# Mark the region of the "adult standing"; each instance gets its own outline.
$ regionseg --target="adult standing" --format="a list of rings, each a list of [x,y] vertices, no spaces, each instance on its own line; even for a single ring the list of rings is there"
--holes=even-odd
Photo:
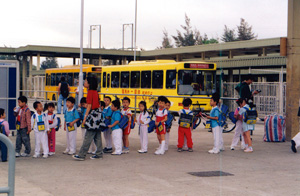
[[[63,108],[63,112],[64,114],[67,108],[66,103],[66,101],[69,95],[70,89],[70,88],[68,84],[65,80],[65,77],[61,77],[61,82],[60,82],[57,90],[58,92],[59,97],[58,99],[58,103],[57,114],[61,114],[61,112],[62,100],[64,103]]]
[[[100,131],[101,116],[99,100],[99,96],[97,90],[98,85],[97,80],[97,79],[93,77],[89,77],[85,80],[84,85],[84,86],[88,91],[86,100],[87,102],[87,108],[82,124],[84,124],[86,128],[86,132],[84,140],[81,148],[78,155],[74,155],[73,158],[77,160],[84,160],[93,139],[97,149],[95,155],[89,158],[94,159],[98,159],[103,157],[102,150],[103,152],[102,146],[101,129]]]
[[[253,97],[254,95],[260,93],[256,90],[252,92],[251,91],[249,85],[251,85],[253,81],[253,78],[251,74],[249,74],[243,82],[238,85],[235,89],[239,92],[240,98],[244,99],[248,102],[253,102]]]

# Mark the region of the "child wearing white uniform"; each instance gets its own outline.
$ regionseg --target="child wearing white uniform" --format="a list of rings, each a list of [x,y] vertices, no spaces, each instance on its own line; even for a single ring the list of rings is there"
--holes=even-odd
[[[33,106],[36,111],[32,116],[31,119],[32,129],[34,130],[35,138],[35,153],[33,156],[33,158],[38,158],[40,155],[40,147],[42,144],[43,154],[43,158],[48,158],[49,149],[48,146],[48,137],[47,132],[49,132],[50,131],[47,116],[43,111],[43,107],[41,103],[39,102],[34,102]]]
[[[147,153],[148,143],[148,125],[150,122],[150,117],[147,111],[146,101],[141,101],[139,104],[140,114],[137,120],[137,124],[139,125],[139,132],[141,145],[141,149],[137,151],[140,153]]]
[[[231,150],[235,150],[234,149],[237,145],[240,139],[240,137],[242,138],[241,145],[241,149],[243,149],[245,148],[245,144],[243,134],[243,123],[241,118],[238,118],[238,114],[241,108],[242,99],[238,99],[236,102],[238,105],[239,106],[234,113],[234,118],[237,119],[236,123],[235,134],[232,140],[231,149]]]

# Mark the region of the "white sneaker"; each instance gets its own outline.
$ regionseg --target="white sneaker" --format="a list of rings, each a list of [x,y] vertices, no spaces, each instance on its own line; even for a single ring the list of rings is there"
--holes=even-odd
[[[87,154],[92,154],[93,152],[92,151],[88,151]]]
[[[217,154],[221,151],[216,151],[213,149],[211,150],[209,150],[208,153],[213,154]]]
[[[39,158],[39,155],[38,154],[34,154],[33,157],[34,158]]]
[[[116,153],[115,150],[112,154],[111,152],[111,155],[122,155],[120,153]]]
[[[142,150],[138,150],[139,153],[147,153],[147,151]]]
[[[26,153],[22,153],[21,156],[24,157],[29,157],[30,155]]]
[[[244,150],[245,150],[246,146],[245,148],[245,145],[241,145],[241,149]]]
[[[44,159],[48,158],[48,156],[49,155],[45,154],[43,156]]]
[[[68,154],[69,152],[70,151],[67,150],[63,151],[63,154]]]
[[[70,152],[68,152],[68,155],[74,155],[76,153]]]
[[[160,150],[158,150],[160,149],[156,150],[154,154],[156,155],[160,155]]]
[[[128,149],[124,148],[124,151],[123,149],[122,154],[128,154],[129,153],[129,149],[127,148]]]
[[[247,148],[243,151],[246,153],[252,153],[253,151],[253,149],[251,148]]]
[[[160,152],[160,155],[162,155],[166,152],[165,151],[163,148]]]
[[[235,150],[235,148],[234,147],[230,147],[231,150]]]
[[[48,156],[49,155],[50,156],[55,155],[55,152],[49,152]]]
[[[225,148],[223,147],[219,149],[221,150],[219,151],[225,151]]]
[[[20,153],[15,153],[15,157],[20,157],[21,156]]]

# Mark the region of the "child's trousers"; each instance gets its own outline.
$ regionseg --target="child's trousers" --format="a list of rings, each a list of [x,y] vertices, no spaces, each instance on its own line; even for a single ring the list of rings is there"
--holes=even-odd
[[[141,125],[139,128],[140,134],[141,150],[143,151],[147,151],[148,145],[148,126],[146,125]]]
[[[67,140],[67,146],[66,151],[71,153],[75,153],[76,151],[76,144],[77,128],[75,124],[74,127],[75,125],[75,129],[74,131],[70,131],[69,133],[68,128],[66,132]]]
[[[6,162],[7,160],[7,156],[8,150],[6,146],[3,142],[0,141],[0,146],[1,154],[1,158],[2,162]]]
[[[184,136],[186,136],[187,142],[188,149],[189,148],[193,148],[192,136],[191,129],[192,128],[187,128],[179,127],[178,130],[178,143],[177,147],[179,148],[183,148],[184,142]]]
[[[237,146],[241,136],[242,139],[241,144],[242,147],[246,146],[245,145],[243,134],[243,132],[242,125],[243,127],[243,122],[239,120],[239,121],[236,122],[235,134],[232,141],[231,147],[235,147]]]
[[[56,130],[53,128],[49,134],[48,132],[48,144],[49,152],[55,152],[55,144],[56,146],[55,140],[56,134]]]
[[[220,126],[216,126],[218,127],[212,128],[212,130],[214,138],[214,146],[213,150],[216,151],[221,151],[219,150],[223,148],[223,139],[222,134],[223,130]]]
[[[26,128],[22,128],[24,129],[21,129],[17,131],[16,144],[16,150],[15,148],[16,153],[20,153],[22,146],[23,143],[25,147],[25,153],[30,154],[31,151],[30,136],[31,135],[27,134],[28,129]]]
[[[47,131],[41,131],[39,132],[34,132],[35,134],[35,155],[40,155],[40,148],[42,144],[43,153],[44,155],[48,155],[49,151],[48,142],[48,138]]]
[[[166,132],[165,137],[165,151],[167,151],[169,146],[169,133],[171,132]]]
[[[115,149],[115,153],[118,154],[122,154],[122,141],[123,143],[122,139],[123,133],[122,129],[114,129],[116,130],[112,130],[112,138]]]
[[[108,148],[112,148],[112,131],[110,127],[107,131],[103,132],[103,135],[105,139],[106,145],[105,147]]]

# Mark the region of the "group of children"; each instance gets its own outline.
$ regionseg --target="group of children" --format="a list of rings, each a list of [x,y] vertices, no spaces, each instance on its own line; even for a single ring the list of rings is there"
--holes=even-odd
[[[41,156],[41,145],[42,147],[42,157],[46,158],[55,154],[55,134],[58,129],[58,117],[54,114],[55,106],[53,103],[45,104],[45,109],[40,102],[36,101],[33,105],[35,112],[32,114],[27,105],[27,99],[24,95],[18,98],[18,106],[13,110],[16,117],[16,127],[17,131],[16,146],[16,157],[28,157],[31,151],[30,138],[30,133],[33,129],[35,136],[35,149],[33,158],[37,158]],[[105,142],[105,147],[102,153],[110,153],[113,155],[119,155],[129,153],[129,137],[131,130],[131,118],[135,118],[132,113],[129,107],[130,103],[130,98],[126,97],[122,98],[122,110],[120,100],[111,101],[111,98],[107,96],[100,103],[101,118],[104,122],[109,121],[108,127],[102,127],[103,134]],[[76,143],[77,129],[80,125],[82,132],[82,138],[84,139],[86,132],[86,127],[79,123],[85,115],[87,105],[84,96],[80,101],[80,112],[78,112],[74,105],[76,100],[72,97],[68,97],[66,102],[67,110],[64,116],[64,130],[66,131],[67,145],[64,154],[72,155],[76,160],[79,156],[74,154],[76,153]],[[159,145],[155,152],[156,155],[162,155],[168,150],[169,140],[169,136],[172,123],[166,127],[166,122],[170,113],[169,109],[171,105],[170,101],[164,96],[158,96],[158,108],[155,115],[155,129]],[[192,128],[192,122],[188,119],[192,119],[193,113],[190,109],[192,102],[190,98],[185,98],[182,103],[183,107],[179,112],[178,139],[177,152],[188,151],[193,153]],[[236,125],[236,132],[232,141],[231,147],[232,151],[237,145],[242,134],[241,148],[246,152],[252,152],[252,142],[250,136],[250,131],[254,129],[254,125],[245,124],[242,119],[245,112],[249,107],[245,99],[240,99],[236,101],[239,106],[235,111],[234,116],[237,120]],[[212,108],[209,116],[201,116],[210,120],[214,139],[214,148],[208,151],[210,154],[216,154],[224,150],[222,134],[222,129],[219,124],[218,120],[220,113],[218,105],[220,98],[214,94],[209,102]],[[138,152],[143,154],[148,152],[148,130],[149,124],[152,120],[147,111],[147,105],[145,101],[140,101],[139,106],[140,114],[135,120],[138,126],[138,132],[140,139],[141,146]],[[8,123],[4,120],[6,116],[4,110],[0,108],[0,126],[3,127],[3,133],[8,137],[9,131]],[[121,129],[120,124],[122,116],[128,116],[128,125]],[[90,154],[95,154],[97,149],[93,140],[87,153]],[[2,152],[2,161],[6,161],[5,145],[0,141],[0,145]],[[23,144],[25,148],[24,153],[20,153]]]

